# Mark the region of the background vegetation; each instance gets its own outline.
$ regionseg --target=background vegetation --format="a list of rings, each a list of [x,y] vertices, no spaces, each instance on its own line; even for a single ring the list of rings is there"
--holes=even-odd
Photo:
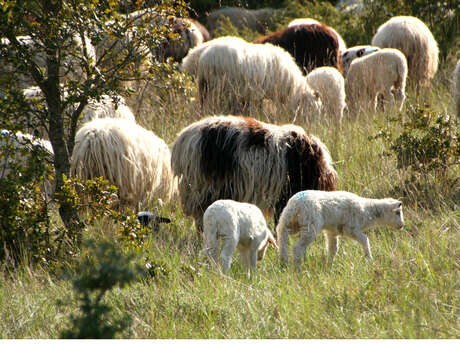
[[[454,1],[445,1],[433,7],[431,1],[364,1],[364,10],[344,13],[328,2],[291,0],[278,4],[272,1],[228,3],[248,7],[272,6],[287,9],[271,29],[283,26],[295,17],[313,17],[332,26],[343,35],[348,45],[367,44],[378,26],[393,15],[408,14],[417,16],[428,24],[441,48],[440,68],[431,88],[417,95],[410,90],[402,113],[383,113],[344,120],[342,124],[309,123],[303,118],[296,123],[323,140],[331,152],[340,178],[338,188],[369,197],[393,197],[402,199],[406,226],[401,232],[383,227],[370,231],[369,236],[374,258],[372,263],[363,258],[361,246],[344,239],[334,263],[327,263],[324,240],[319,238],[309,247],[300,271],[281,267],[276,252],[270,249],[255,278],[247,280],[237,255],[230,273],[226,277],[200,259],[201,239],[196,233],[192,219],[183,214],[178,200],[149,207],[174,221],[154,233],[139,227],[131,212],[120,214],[110,209],[111,196],[115,191],[101,180],[87,183],[63,178],[61,194],[73,207],[82,221],[81,244],[76,243],[61,220],[56,204],[41,199],[37,187],[47,170],[34,164],[9,180],[0,179],[0,238],[2,242],[0,297],[0,338],[116,337],[125,338],[456,338],[460,337],[459,306],[460,219],[459,120],[455,118],[450,89],[450,75],[459,56],[459,10]],[[178,72],[175,64],[160,65],[151,76],[149,94],[142,98],[132,94],[130,100],[138,122],[171,144],[182,128],[204,116],[196,102],[196,90],[190,78]],[[284,124],[291,114],[259,112],[257,119]],[[216,5],[203,0],[190,2],[199,17]],[[3,98],[2,119],[13,105],[20,109],[21,102]],[[248,30],[240,33],[227,24],[221,33],[237,33],[247,38],[257,36]],[[84,191],[90,196],[92,213],[83,207],[79,195]],[[13,130],[18,122],[4,121]],[[118,4],[120,10],[136,4]],[[120,86],[115,82],[110,87],[116,91]]]

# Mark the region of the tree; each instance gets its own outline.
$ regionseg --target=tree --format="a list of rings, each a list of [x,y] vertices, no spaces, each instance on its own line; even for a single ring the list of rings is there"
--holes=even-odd
[[[78,238],[83,225],[72,203],[65,199],[60,192],[64,183],[64,175],[69,176],[70,164],[78,123],[84,107],[92,100],[99,100],[104,93],[114,97],[118,94],[126,95],[132,92],[127,81],[150,77],[148,72],[161,68],[161,64],[146,58],[171,35],[167,25],[169,17],[184,15],[185,4],[181,1],[157,1],[154,9],[145,9],[136,17],[117,13],[114,9],[120,6],[115,0],[0,0],[0,32],[2,39],[0,47],[0,58],[3,66],[7,66],[0,80],[2,98],[0,102],[1,128],[37,133],[41,131],[47,135],[53,147],[56,193],[60,216],[70,234]],[[25,98],[20,87],[24,80],[37,87],[40,95],[38,105]],[[97,45],[108,42],[97,57],[91,50],[90,43]],[[19,37],[28,36],[26,41]]]

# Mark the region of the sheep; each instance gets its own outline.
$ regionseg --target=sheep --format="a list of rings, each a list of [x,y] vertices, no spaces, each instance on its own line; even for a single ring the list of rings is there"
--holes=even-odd
[[[258,44],[269,43],[283,48],[293,56],[297,64],[304,74],[308,74],[312,70],[317,67],[328,66],[336,67],[339,71],[342,71],[341,53],[339,47],[339,41],[336,32],[324,24],[298,24],[272,33],[258,38],[253,42]]]
[[[345,87],[347,103],[349,110],[353,114],[359,111],[376,111],[377,107],[378,96],[381,95],[384,103],[384,107],[392,108],[396,101],[397,110],[401,111],[405,98],[405,88],[407,73],[407,62],[405,56],[398,49],[385,48],[368,55],[355,59],[351,64],[345,80]]]
[[[222,18],[227,17],[230,21],[237,29],[242,30],[246,28],[250,29],[252,31],[256,31],[262,34],[265,32],[269,19],[277,12],[275,9],[265,8],[254,10],[250,10],[242,8],[230,7],[213,10],[206,18],[206,27],[214,38],[215,32],[219,25]]]
[[[40,152],[42,157],[50,163],[54,160],[54,152],[50,142],[42,139],[36,138],[31,135],[20,132],[13,133],[8,130],[0,130],[0,147],[1,151],[0,158],[0,179],[6,178],[9,174],[16,173],[14,166],[26,168],[28,160],[31,156],[36,157],[38,152]],[[55,188],[55,183],[53,179],[45,176],[42,187],[43,194],[48,200],[52,199]]]
[[[173,144],[171,154],[171,165],[174,175],[179,179],[179,193],[183,210],[185,214],[194,218],[196,230],[202,232],[202,217],[205,210],[211,203],[219,199],[228,199],[255,204],[267,215],[273,214],[276,223],[289,197],[298,191],[305,189],[335,190],[336,186],[337,174],[332,165],[332,160],[326,146],[315,136],[306,134],[302,128],[291,124],[279,126],[265,123],[249,117],[231,116],[211,116],[191,124],[181,131]]]
[[[254,106],[262,104],[263,99],[269,99],[278,107],[291,111],[294,115],[294,120],[298,114],[307,119],[311,116],[315,116],[321,110],[321,101],[308,85],[306,80],[290,54],[281,48],[268,44],[261,45],[232,40],[227,40],[216,44],[210,45],[201,55],[198,62],[197,81],[202,108],[221,112],[242,113]]]
[[[222,271],[225,273],[229,271],[231,265],[233,252],[238,248],[243,262],[246,268],[248,277],[251,277],[251,270],[255,273],[257,266],[257,261],[263,260],[267,248],[269,244],[278,249],[278,247],[274,238],[267,226],[266,221],[261,211],[257,206],[247,203],[242,203],[231,200],[217,200],[208,207],[204,213],[203,217],[204,243],[202,252],[210,256],[216,262],[219,249],[219,239],[222,239],[222,250],[219,257],[222,265]]]
[[[438,59],[439,51],[437,43],[429,29],[422,21],[417,18],[408,16],[400,16],[392,18],[380,26],[372,39],[372,45],[384,48],[395,48],[401,51],[405,55],[408,65],[408,77],[411,84],[415,86],[417,90],[424,86],[428,86],[433,78],[438,68]]]
[[[206,42],[191,49],[182,61],[180,66],[180,70],[184,72],[188,72],[191,76],[196,77],[198,69],[198,65],[199,59],[206,48],[212,45],[226,44],[224,43],[233,41],[235,45],[247,43],[242,38],[231,36],[223,36]]]
[[[102,176],[118,188],[119,198],[119,206],[137,209],[141,204],[153,201],[159,198],[168,201],[175,192],[175,182],[172,175],[170,164],[170,152],[166,143],[152,132],[145,129],[132,121],[116,118],[99,118],[85,124],[79,129],[76,135],[75,144],[71,160],[71,175],[86,180]]]
[[[343,191],[334,191],[330,192],[306,190],[297,193],[289,200],[280,217],[279,223],[276,229],[280,249],[279,253],[282,262],[287,264],[289,256],[288,249],[288,236],[293,234],[300,233],[300,237],[293,248],[293,256],[295,263],[299,264],[309,244],[311,244],[320,231],[324,229],[330,258],[334,257],[338,249],[338,236],[345,236],[350,237],[359,242],[363,247],[366,257],[372,260],[368,237],[362,231],[376,225],[387,225],[401,229],[404,225],[401,202],[392,198],[380,199],[364,198],[352,193]]]
[[[453,80],[452,84],[453,88],[453,97],[456,107],[457,116],[460,120],[460,58],[457,62],[456,66],[453,73]]]
[[[339,122],[342,120],[344,110],[346,105],[345,100],[345,82],[341,73],[335,67],[319,67],[310,72],[306,77],[308,85],[315,91],[318,92],[322,101],[324,112],[327,116],[332,118]]]
[[[343,75],[345,78],[347,74],[349,67],[351,63],[355,58],[364,56],[379,50],[381,48],[368,45],[360,45],[352,47],[351,47],[347,49],[342,53]]]
[[[288,27],[292,27],[292,26],[305,24],[307,25],[312,24],[316,24],[320,25],[322,24],[318,21],[312,18],[299,18],[292,20],[288,25]],[[338,40],[339,44],[339,50],[342,55],[346,50],[347,49],[345,41],[337,31],[331,27],[329,27],[332,32],[334,32]]]
[[[140,224],[144,227],[148,227],[152,222],[152,229],[155,231],[159,231],[159,224],[162,223],[171,223],[171,219],[159,216],[157,216],[151,212],[147,211],[141,211],[136,214],[136,218],[137,217]]]

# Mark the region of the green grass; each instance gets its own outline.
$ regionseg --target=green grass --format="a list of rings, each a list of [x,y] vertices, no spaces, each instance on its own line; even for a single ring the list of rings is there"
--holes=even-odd
[[[398,124],[388,122],[388,115],[378,113],[374,116],[342,121],[342,125],[306,124],[304,120],[297,123],[322,139],[330,150],[339,174],[339,188],[369,197],[389,197],[402,198],[406,224],[403,231],[382,227],[368,231],[374,262],[364,259],[361,246],[350,240],[341,240],[338,255],[332,263],[327,261],[324,239],[320,235],[309,248],[300,270],[281,266],[276,251],[270,248],[255,278],[248,281],[236,253],[230,273],[226,276],[200,260],[201,239],[196,233],[191,218],[184,216],[177,200],[169,202],[160,210],[162,215],[172,218],[173,224],[162,226],[160,232],[152,235],[140,255],[165,264],[167,274],[143,280],[123,289],[115,289],[105,296],[105,302],[110,305],[115,319],[127,314],[133,319],[132,325],[121,337],[132,338],[460,338],[459,306],[460,278],[460,203],[459,168],[451,169],[450,176],[457,177],[457,182],[448,184],[429,175],[421,182],[424,189],[403,193],[408,172],[397,170],[395,158],[384,154],[390,145],[380,140],[368,140],[386,125],[398,132]],[[72,258],[69,263],[64,263],[51,272],[25,264],[14,271],[3,270],[0,287],[0,338],[59,338],[62,331],[68,328],[70,315],[78,311],[78,304],[74,297],[70,282],[62,277],[63,267],[72,266]],[[181,128],[204,116],[189,92],[179,92],[172,88],[160,92],[144,105],[138,119],[141,124],[152,130],[171,145]],[[453,112],[446,80],[438,78],[429,92],[418,99],[410,92],[407,103],[428,102],[434,110]],[[110,223],[101,220],[84,235],[91,238],[115,237]],[[276,117],[276,123],[284,123],[288,114],[258,114],[259,119]]]

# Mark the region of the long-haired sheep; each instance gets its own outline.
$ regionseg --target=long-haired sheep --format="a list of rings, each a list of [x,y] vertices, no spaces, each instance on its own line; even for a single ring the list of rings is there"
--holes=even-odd
[[[460,120],[460,61],[459,59],[454,70],[453,75],[453,97],[455,104],[456,108],[457,116]]]
[[[265,33],[269,19],[277,12],[275,9],[267,8],[252,10],[235,7],[227,7],[212,11],[206,18],[206,27],[214,37],[216,29],[217,29],[222,18],[227,17],[236,28],[240,30],[247,28],[253,31],[256,31],[262,34]]]
[[[318,21],[312,18],[298,18],[293,20],[288,24],[288,28],[296,25],[300,25],[317,24],[321,25],[322,24]],[[339,49],[342,55],[346,50],[347,48],[345,42],[341,35],[333,28],[329,27],[330,28],[332,32],[334,32],[337,37],[339,44]]]
[[[301,69],[304,74],[308,74],[312,70],[317,67],[328,66],[336,67],[339,71],[342,71],[341,53],[339,47],[339,41],[336,33],[327,26],[323,24],[299,24],[280,30],[259,38],[254,41],[254,43],[270,43],[286,50],[293,56],[297,64]]]
[[[170,164],[170,151],[164,141],[151,132],[131,121],[123,119],[101,118],[87,123],[77,132],[71,162],[71,175],[86,180],[102,176],[118,188],[120,204],[121,208],[125,206],[137,210],[140,204],[158,199],[169,200],[175,191],[175,182],[172,175]]]
[[[385,48],[365,56],[355,59],[351,64],[345,80],[345,87],[347,103],[349,110],[353,115],[360,111],[376,111],[378,98],[379,94],[383,97],[384,107],[392,108],[396,101],[396,106],[399,111],[401,110],[405,99],[405,88],[407,73],[407,62],[405,56],[401,52],[396,49]]]
[[[351,47],[347,49],[342,53],[343,75],[345,77],[346,77],[350,65],[352,61],[356,58],[364,56],[379,50],[381,48],[368,45],[361,45],[357,46]]]
[[[428,27],[422,21],[417,18],[408,16],[400,16],[392,18],[380,26],[377,31],[372,40],[372,45],[384,48],[394,48],[399,50],[404,54],[407,59],[408,67],[408,74],[409,82],[418,88],[428,85],[433,78],[438,68],[438,59],[439,51],[437,43]]]
[[[278,247],[272,234],[267,226],[266,221],[260,209],[256,206],[251,204],[238,202],[231,200],[218,200],[211,204],[206,210],[203,216],[203,230],[204,240],[203,251],[217,262],[220,246],[222,250],[219,257],[222,265],[222,270],[225,274],[230,268],[233,254],[238,247],[243,262],[246,268],[248,277],[250,277],[251,271],[255,272],[257,267],[257,261],[263,260],[267,248],[269,244],[278,249]],[[219,243],[220,239],[222,242],[222,247]]]
[[[51,144],[49,141],[33,137],[32,135],[19,132],[13,133],[7,130],[0,130],[0,179],[7,177],[9,174],[14,173],[14,166],[25,168],[27,165],[30,158],[35,159],[41,157],[47,160],[50,165],[54,158],[54,152]],[[53,180],[45,176],[41,189],[49,200],[52,196],[55,188],[55,184]],[[36,154],[40,151],[40,155]]]
[[[281,261],[288,263],[288,236],[299,232],[301,236],[293,248],[294,261],[298,264],[305,253],[307,245],[311,244],[320,231],[324,228],[330,257],[334,257],[338,249],[338,236],[345,236],[353,238],[361,244],[368,258],[372,259],[368,237],[361,231],[376,225],[389,225],[399,229],[403,227],[403,218],[401,202],[392,198],[382,199],[372,199],[360,197],[352,193],[341,191],[328,192],[307,190],[295,194],[288,202],[281,215],[277,229],[277,238],[279,242]]]
[[[310,72],[306,77],[308,84],[314,91],[318,92],[322,101],[324,112],[327,115],[326,122],[331,118],[339,122],[342,120],[344,110],[346,105],[345,98],[345,82],[341,73],[335,67],[319,67]]]
[[[330,155],[324,144],[315,136],[306,134],[302,128],[294,125],[277,126],[261,122],[249,117],[223,116],[212,116],[191,124],[180,132],[172,147],[171,164],[174,175],[179,178],[179,189],[182,207],[185,214],[193,217],[198,231],[202,231],[202,216],[207,207],[213,202],[219,199],[228,199],[255,204],[266,214],[273,213],[276,221],[290,196],[303,189],[335,190],[337,175],[333,167]]]
[[[219,112],[242,113],[252,109],[252,105],[259,106],[264,99],[269,99],[278,107],[289,110],[294,114],[294,118],[298,114],[307,119],[321,110],[321,102],[318,96],[313,92],[290,54],[281,48],[268,44],[260,45],[232,40],[228,40],[217,44],[210,45],[201,55],[198,63],[197,80],[201,101],[204,108]]]

